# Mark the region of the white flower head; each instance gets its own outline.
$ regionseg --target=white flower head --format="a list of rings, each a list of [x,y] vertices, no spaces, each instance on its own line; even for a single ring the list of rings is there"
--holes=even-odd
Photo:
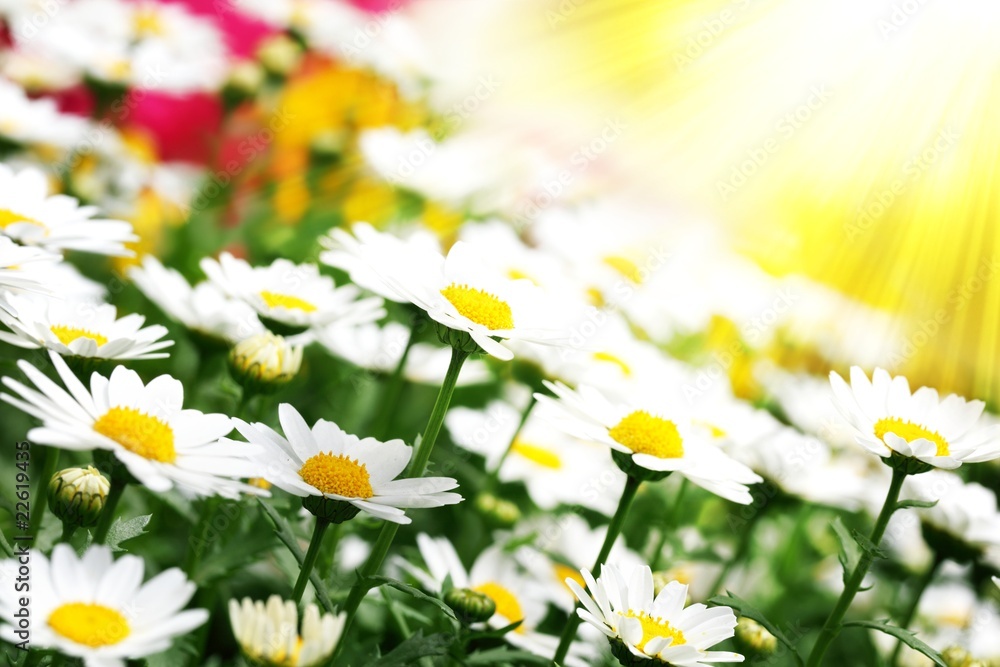
[[[94,206],[80,206],[75,198],[60,194],[49,196],[49,179],[40,171],[30,168],[15,172],[5,165],[0,164],[0,231],[22,244],[35,245],[52,251],[75,250],[113,256],[130,256],[134,253],[124,245],[138,240],[131,224],[125,221],[94,218],[98,211]]]
[[[0,290],[24,291],[51,294],[56,284],[46,279],[46,273],[59,264],[61,257],[39,248],[19,245],[7,237],[0,236]]]
[[[168,330],[160,325],[143,326],[145,320],[141,315],[133,314],[118,318],[115,305],[64,300],[34,295],[7,295],[6,302],[13,311],[13,315],[0,311],[0,319],[13,333],[0,332],[0,340],[22,348],[45,348],[66,356],[87,357],[98,359],[135,360],[166,358],[169,354],[159,351],[173,345],[173,341],[161,340]]]
[[[440,477],[396,479],[406,469],[414,450],[401,440],[379,441],[373,438],[361,438],[344,432],[335,423],[320,419],[311,429],[296,409],[288,404],[280,404],[279,418],[285,437],[262,423],[249,423],[234,419],[237,430],[250,442],[261,446],[264,450],[259,459],[264,469],[260,476],[288,493],[305,498],[319,497],[348,504],[377,518],[402,524],[411,523],[402,509],[436,507],[458,503],[463,499],[459,494],[447,492],[457,487],[455,479]]]
[[[300,632],[296,602],[286,601],[273,594],[266,603],[245,598],[240,602],[234,599],[229,601],[229,614],[234,636],[243,652],[252,662],[277,667],[316,667],[329,659],[342,634],[345,621],[345,614],[321,613],[315,604],[306,605]]]
[[[737,619],[732,609],[722,606],[710,608],[701,603],[685,606],[688,586],[677,582],[670,582],[655,596],[651,569],[646,566],[635,568],[628,583],[615,565],[602,565],[601,575],[595,580],[588,570],[581,570],[590,594],[571,577],[566,582],[583,605],[577,612],[581,619],[595,627],[609,638],[616,653],[624,649],[631,655],[679,667],[702,667],[707,663],[726,663],[743,662],[744,656],[732,652],[707,650],[713,646],[733,636]]]
[[[49,560],[41,551],[31,550],[31,646],[37,649],[52,649],[68,657],[82,658],[86,667],[125,667],[127,660],[139,659],[168,649],[173,638],[187,633],[202,625],[210,616],[205,609],[183,610],[197,589],[178,568],[167,569],[143,584],[144,561],[135,555],[125,555],[114,561],[109,547],[92,544],[79,558],[69,544],[56,544]],[[0,600],[0,638],[13,644],[21,641],[14,632],[17,625],[17,595],[4,595]],[[0,563],[0,580],[13,581],[17,576],[19,561],[11,559]]]
[[[41,420],[43,425],[30,430],[27,437],[38,443],[69,450],[109,450],[140,483],[154,491],[163,492],[175,487],[197,496],[219,495],[235,499],[242,493],[267,494],[234,478],[259,477],[259,466],[248,459],[258,453],[252,445],[219,440],[233,429],[230,419],[222,414],[207,414],[183,407],[184,388],[181,382],[167,375],[162,375],[145,384],[134,371],[118,365],[108,377],[93,372],[89,388],[79,381],[59,355],[50,352],[50,358],[64,386],[60,386],[23,359],[17,365],[35,387],[30,387],[10,377],[3,377],[2,383],[15,394],[0,394],[2,400]]]
[[[353,285],[336,286],[331,278],[321,275],[314,264],[296,264],[284,259],[277,259],[270,266],[254,267],[228,253],[223,253],[218,260],[208,258],[202,259],[201,266],[210,279],[228,295],[246,302],[265,321],[297,329],[305,329],[329,324],[335,321],[340,325],[357,324],[377,320],[385,314],[382,301],[378,298],[357,299],[361,291]]]
[[[925,538],[933,539],[933,532],[940,532],[958,541],[968,553],[1000,550],[1000,515],[995,494],[981,484],[964,482],[957,474],[941,470],[935,470],[923,475],[908,478],[904,488],[907,495],[925,501],[936,501],[936,505],[918,510],[923,523],[931,528],[931,533],[925,528]]]
[[[963,462],[982,462],[1000,457],[1000,426],[977,425],[985,404],[978,400],[969,401],[953,394],[942,399],[934,388],[922,387],[911,393],[907,379],[902,376],[891,377],[884,369],[876,368],[871,379],[858,367],[852,367],[850,386],[836,371],[830,374],[835,403],[841,414],[854,428],[856,441],[869,451],[885,459],[896,453],[901,456],[918,460],[930,466],[948,469],[958,468]]]
[[[675,414],[657,397],[649,397],[620,404],[612,403],[597,390],[585,385],[574,390],[560,383],[548,383],[544,384],[556,397],[536,393],[536,397],[546,409],[553,423],[576,437],[605,445],[629,459],[638,469],[658,473],[677,472],[702,488],[737,503],[751,504],[752,498],[747,485],[759,482],[763,479],[746,466],[732,459],[712,443],[710,432],[682,414]]]
[[[263,332],[264,328],[253,309],[242,301],[227,297],[218,286],[210,282],[204,282],[192,287],[180,273],[164,266],[153,255],[146,255],[140,265],[129,269],[129,275],[140,290],[166,314],[192,331],[228,344],[232,344]]]

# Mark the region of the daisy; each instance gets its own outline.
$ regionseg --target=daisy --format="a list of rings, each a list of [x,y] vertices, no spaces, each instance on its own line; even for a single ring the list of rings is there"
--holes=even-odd
[[[308,604],[303,615],[300,635],[296,603],[284,600],[273,594],[266,603],[245,598],[240,602],[234,599],[229,601],[229,614],[233,633],[243,653],[252,663],[278,667],[314,667],[327,662],[343,632],[345,615],[321,614],[315,604]]]
[[[42,426],[31,429],[27,436],[34,442],[69,450],[109,450],[122,463],[133,477],[153,491],[163,492],[175,487],[197,496],[219,495],[237,499],[241,492],[267,494],[232,478],[259,477],[259,467],[247,458],[256,455],[256,447],[219,440],[233,429],[230,419],[223,414],[207,414],[183,407],[184,388],[181,382],[164,374],[144,385],[138,373],[118,365],[108,377],[92,373],[89,390],[72,372],[60,356],[50,351],[49,356],[65,388],[58,385],[26,361],[18,361],[18,367],[36,387],[32,388],[10,377],[3,377],[2,383],[16,394],[0,394],[1,399],[42,421]]]
[[[455,444],[485,457],[487,470],[495,470],[499,464],[498,479],[503,482],[522,482],[533,502],[541,509],[549,511],[561,505],[587,507],[608,516],[613,515],[627,477],[619,470],[608,465],[606,449],[591,442],[578,440],[555,428],[542,416],[531,415],[518,433],[522,411],[507,401],[494,401],[481,410],[455,406],[446,414],[445,423]]]
[[[42,296],[8,295],[6,301],[16,314],[7,315],[0,311],[0,319],[13,333],[0,332],[0,340],[22,348],[46,348],[62,355],[100,359],[135,360],[166,358],[169,354],[158,351],[173,345],[173,341],[160,340],[168,331],[161,325],[142,326],[145,318],[135,313],[119,318],[114,305],[62,300]]]
[[[397,249],[382,250],[383,244],[367,245],[357,253],[381,279],[385,286],[397,294],[399,300],[413,303],[448,330],[465,333],[482,350],[499,359],[510,360],[514,354],[495,339],[522,339],[542,343],[554,344],[564,337],[559,331],[540,328],[549,321],[549,301],[541,290],[526,280],[510,280],[483,270],[483,260],[466,244],[459,242],[453,246],[446,257],[425,253],[412,256],[402,256]]]
[[[452,544],[447,538],[434,538],[422,533],[417,535],[417,545],[426,570],[421,568],[398,556],[393,559],[394,564],[414,577],[426,591],[440,595],[444,593],[447,580],[454,589],[469,589],[485,595],[496,604],[495,614],[484,623],[489,628],[500,629],[520,621],[518,627],[504,635],[504,639],[514,646],[550,658],[557,645],[557,638],[535,631],[536,626],[544,620],[547,610],[546,604],[536,580],[521,573],[516,560],[499,546],[489,548],[481,553],[470,570],[466,570]],[[583,667],[588,664],[580,659],[577,651],[563,664]]]
[[[288,493],[307,499],[339,501],[337,520],[345,520],[362,511],[384,520],[402,524],[409,524],[412,520],[404,514],[403,508],[424,508],[455,504],[463,500],[459,494],[446,492],[457,487],[457,482],[452,478],[436,477],[396,479],[407,467],[414,450],[401,440],[379,441],[372,438],[362,439],[341,430],[335,423],[320,419],[311,429],[292,405],[282,403],[279,407],[279,418],[285,438],[263,423],[249,424],[238,419],[234,420],[237,430],[250,442],[264,448],[258,458],[264,469],[260,476]]]
[[[763,479],[743,464],[731,459],[711,442],[711,434],[687,417],[670,414],[662,400],[633,401],[626,404],[614,404],[595,389],[584,385],[574,390],[560,383],[546,382],[545,386],[555,395],[536,394],[539,403],[551,407],[552,422],[575,437],[603,444],[611,448],[619,466],[630,475],[657,479],[676,471],[702,488],[737,503],[751,504],[752,498],[747,485],[759,482]]]
[[[905,488],[910,496],[926,501],[937,501],[934,506],[917,510],[922,522],[924,537],[931,546],[943,556],[952,558],[957,561],[977,560],[990,551],[994,557],[1000,552],[1000,514],[997,507],[997,498],[993,492],[977,483],[966,483],[956,474],[940,470],[935,470],[918,477],[908,478]]]
[[[132,256],[125,244],[138,241],[129,222],[94,218],[98,208],[91,206],[80,206],[75,198],[59,194],[49,196],[49,181],[42,172],[28,167],[16,173],[7,166],[0,164],[0,231],[22,244],[35,245],[53,251],[74,250],[114,256]]]
[[[52,285],[46,278],[46,274],[60,263],[60,257],[39,248],[19,245],[8,238],[0,236],[0,289],[19,290],[49,294],[53,291]]]
[[[132,267],[129,271],[129,276],[140,290],[166,314],[192,331],[213,340],[230,345],[264,332],[264,328],[253,309],[244,302],[228,298],[214,283],[204,282],[192,287],[180,273],[164,266],[153,255],[147,255],[140,266]]]
[[[925,471],[933,467],[954,469],[966,462],[982,462],[1000,457],[1000,425],[986,426],[977,424],[985,405],[979,400],[968,401],[954,394],[941,399],[935,389],[923,387],[911,393],[907,379],[902,376],[891,377],[884,369],[876,368],[871,379],[858,367],[851,367],[851,385],[835,372],[831,372],[830,379],[834,395],[834,402],[841,414],[854,428],[856,441],[869,451],[888,460],[894,453],[904,462],[916,460],[926,465],[916,467],[916,471]]]
[[[378,373],[391,374],[397,367],[411,335],[410,328],[397,322],[387,322],[383,327],[375,323],[367,323],[356,326],[340,326],[336,324],[315,332],[317,341],[336,357],[343,359],[360,368]],[[450,350],[439,345],[418,342],[411,345],[403,373],[404,378],[409,382],[440,387],[444,380],[450,361]],[[472,359],[463,363],[456,386],[476,385],[486,383],[493,377],[488,367],[482,360]]]
[[[125,667],[127,662],[167,650],[173,638],[190,632],[205,623],[209,615],[205,609],[183,610],[197,589],[178,568],[167,569],[143,584],[144,561],[135,555],[125,555],[114,561],[110,548],[92,544],[79,558],[69,544],[56,544],[49,559],[41,551],[31,550],[31,648],[51,649],[71,658],[81,658],[87,667]],[[20,641],[14,633],[16,626],[16,595],[4,595],[0,603],[0,638],[12,643]],[[17,576],[19,564],[16,558],[0,562],[0,580],[13,581]]]
[[[345,271],[353,283],[386,299],[399,302],[405,300],[383,280],[383,276],[393,268],[393,263],[417,256],[432,258],[441,254],[440,242],[433,233],[415,226],[398,234],[380,232],[367,222],[355,222],[350,230],[335,228],[319,240],[324,249],[318,259],[323,263]]]
[[[69,149],[80,144],[89,128],[88,122],[82,117],[60,113],[54,100],[45,98],[36,100],[29,98],[21,87],[4,79],[0,79],[0,135],[16,143],[22,144]]]
[[[296,264],[284,259],[277,259],[267,267],[254,267],[228,253],[223,253],[218,260],[204,258],[200,265],[210,280],[229,296],[244,301],[261,317],[265,324],[285,329],[282,333],[326,325],[335,321],[340,325],[358,324],[377,320],[385,314],[381,298],[358,299],[361,290],[352,285],[337,287],[331,278],[321,275],[314,264]]]
[[[621,571],[613,565],[604,565],[596,581],[587,569],[581,571],[590,594],[572,577],[565,581],[583,605],[577,612],[579,617],[606,635],[616,656],[623,665],[633,664],[633,656],[679,667],[702,666],[706,663],[722,663],[743,662],[744,657],[738,653],[706,650],[712,646],[734,636],[737,619],[732,609],[723,606],[708,608],[703,604],[685,605],[688,587],[678,582],[670,582],[654,598],[652,571],[646,566],[635,568],[627,585]]]

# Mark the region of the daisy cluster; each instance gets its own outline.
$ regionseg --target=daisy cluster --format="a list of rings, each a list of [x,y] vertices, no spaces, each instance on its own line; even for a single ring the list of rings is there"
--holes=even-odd
[[[429,2],[371,13],[343,0],[245,0],[217,3],[105,0],[0,2],[0,357],[5,442],[30,442],[31,465],[17,452],[3,458],[3,473],[31,480],[31,664],[174,665],[552,665],[822,664],[980,665],[1000,662],[993,576],[1000,573],[1000,518],[994,460],[1000,459],[1000,424],[983,402],[912,385],[899,370],[905,320],[799,276],[774,277],[729,247],[726,236],[697,218],[609,189],[594,169],[554,197],[544,187],[563,160],[524,132],[487,131],[454,110],[468,89],[439,47],[449,16]],[[0,640],[27,649],[19,630],[18,560],[0,561]],[[869,640],[834,643],[842,627]],[[846,613],[878,622],[844,627]],[[2,519],[4,548],[16,526]]]

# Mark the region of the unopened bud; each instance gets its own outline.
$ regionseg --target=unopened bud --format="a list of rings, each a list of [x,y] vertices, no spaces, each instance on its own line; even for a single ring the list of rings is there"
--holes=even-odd
[[[777,647],[777,641],[776,637],[756,621],[746,617],[739,617],[735,633],[736,643],[746,652],[758,656],[764,656],[773,654]]]
[[[255,393],[271,393],[281,388],[293,379],[301,367],[303,350],[301,346],[289,345],[284,338],[268,332],[264,332],[242,341],[232,348],[229,357],[229,365],[233,378],[246,390]]]
[[[521,517],[520,509],[512,502],[488,493],[478,495],[475,501],[476,509],[487,518],[494,526],[504,528],[514,526]]]
[[[285,77],[292,73],[298,66],[302,58],[302,48],[300,44],[286,35],[277,35],[264,41],[257,52],[257,56],[262,66],[271,74],[278,77]]]
[[[468,588],[453,588],[444,597],[444,601],[455,613],[459,619],[468,624],[486,621],[493,616],[496,610],[496,605],[492,598],[485,594]]]
[[[91,465],[86,468],[68,468],[57,473],[51,478],[48,488],[49,507],[53,513],[64,522],[79,527],[90,527],[97,523],[105,504],[110,488],[109,480]]]

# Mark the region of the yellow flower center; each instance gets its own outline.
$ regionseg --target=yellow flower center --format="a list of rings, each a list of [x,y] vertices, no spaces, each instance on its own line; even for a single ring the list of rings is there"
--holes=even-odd
[[[644,612],[636,612],[631,609],[623,615],[626,617],[637,619],[641,623],[643,635],[641,641],[637,643],[636,647],[642,652],[645,648],[646,644],[653,639],[659,637],[668,637],[673,639],[671,646],[678,646],[686,643],[685,637],[681,631],[675,628],[668,622],[661,618],[652,616]]]
[[[487,292],[464,285],[452,284],[441,290],[441,294],[455,307],[462,316],[491,330],[508,330],[514,328],[512,312],[509,305],[494,295]]]
[[[127,620],[120,612],[99,604],[77,602],[64,604],[55,609],[48,617],[48,624],[54,632],[76,643],[95,648],[117,644],[129,636],[130,630]]]
[[[25,223],[35,225],[43,228],[46,226],[42,222],[15,212],[9,209],[0,208],[0,228],[5,228],[10,225],[16,223]]]
[[[603,361],[616,365],[622,372],[626,376],[631,376],[632,371],[629,365],[619,357],[608,352],[597,352],[592,355],[594,360]]]
[[[949,442],[938,433],[922,426],[896,417],[889,417],[878,420],[874,426],[875,436],[884,441],[884,435],[891,432],[909,443],[919,439],[925,439],[934,443],[937,449],[936,456],[946,456],[950,455]]]
[[[472,589],[483,594],[492,599],[496,607],[496,613],[504,617],[510,624],[524,619],[524,615],[521,606],[516,596],[508,589],[496,581],[488,581]],[[517,628],[516,632],[525,634],[526,630],[523,624]]]
[[[160,36],[166,34],[165,26],[158,12],[154,7],[144,6],[137,9],[133,17],[133,28],[135,33],[141,37]]]
[[[325,494],[333,494],[351,498],[370,498],[374,495],[366,465],[361,463],[342,454],[336,455],[322,452],[309,458],[299,470],[300,477],[306,482]]]
[[[148,459],[166,463],[173,463],[176,459],[173,430],[170,425],[157,418],[130,407],[113,407],[94,422],[93,430],[117,442],[133,453]]]
[[[721,438],[726,436],[727,432],[720,427],[710,422],[699,420],[694,422],[698,425],[708,430],[713,438]]]
[[[610,267],[629,280],[640,285],[643,281],[642,271],[636,263],[629,258],[619,255],[610,255],[603,258],[603,262]]]
[[[63,344],[68,346],[74,341],[80,338],[89,338],[95,341],[98,346],[103,346],[108,342],[108,338],[101,334],[86,329],[75,327],[60,325],[54,325],[50,327],[51,333]]]
[[[674,422],[652,415],[645,411],[635,411],[626,416],[615,426],[609,430],[609,434],[613,439],[636,453],[647,454],[661,458],[680,458],[684,454],[682,438]]]
[[[512,445],[511,450],[520,456],[540,466],[552,469],[560,469],[562,466],[561,458],[556,453],[549,449],[517,439]]]
[[[308,313],[315,312],[318,308],[313,304],[296,296],[267,291],[260,291],[260,296],[267,306],[271,309],[282,307],[290,310],[299,310]]]
[[[565,586],[567,591],[571,590],[566,583],[566,579],[571,579],[577,583],[582,588],[586,589],[586,584],[584,579],[580,572],[576,569],[557,562],[554,566],[555,573],[557,580]]]

